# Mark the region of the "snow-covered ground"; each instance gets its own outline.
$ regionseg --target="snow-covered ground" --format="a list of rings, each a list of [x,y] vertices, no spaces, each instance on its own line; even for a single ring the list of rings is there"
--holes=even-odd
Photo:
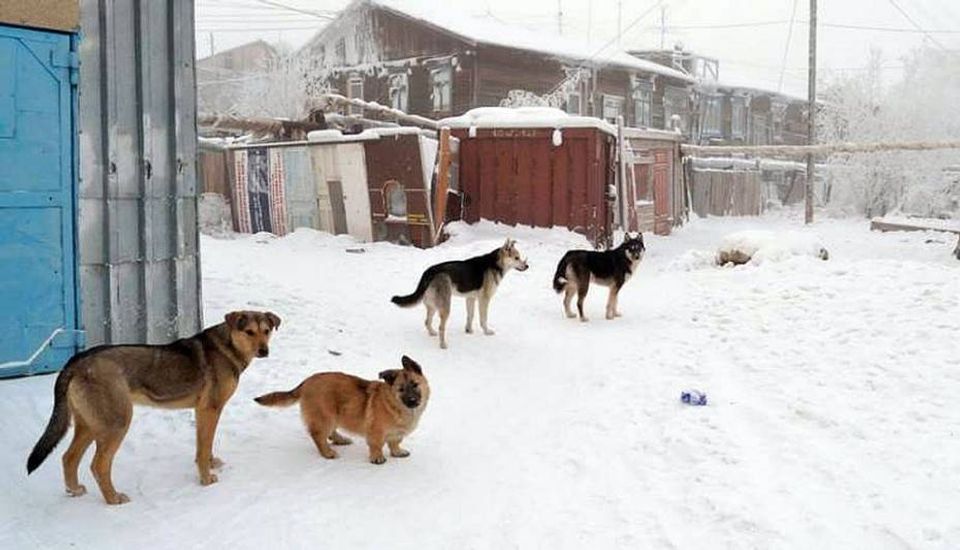
[[[586,242],[569,232],[495,226],[459,227],[450,243],[425,251],[385,244],[364,244],[365,253],[348,253],[352,240],[301,230],[283,239],[254,236],[202,241],[205,312],[209,324],[236,308],[270,309],[284,318],[268,359],[253,363],[225,411],[215,450],[227,463],[214,487],[200,487],[195,473],[192,412],[139,409],[114,466],[114,481],[133,501],[121,507],[105,506],[84,463],[80,476],[92,493],[76,500],[63,495],[59,448],[34,476],[25,476],[24,461],[51,412],[52,376],[0,381],[0,548],[201,548],[788,548],[957,548],[960,535],[960,263],[950,255],[956,238],[932,233],[871,233],[865,220],[820,220],[814,228],[831,257],[791,256],[735,268],[717,268],[710,263],[725,234],[746,230],[804,231],[795,212],[760,218],[697,220],[668,237],[647,236],[648,258],[620,296],[621,320],[603,320],[606,290],[594,288],[588,298],[589,324],[566,319],[549,282],[562,251]],[[251,400],[262,392],[290,388],[314,371],[341,370],[373,378],[379,370],[396,366],[403,352],[422,363],[434,393],[418,429],[405,443],[413,456],[372,466],[361,443],[345,447],[336,461],[321,459],[301,426],[297,409],[264,409]],[[490,310],[495,336],[463,334],[464,302],[456,300],[445,352],[422,329],[422,309],[402,310],[389,303],[390,295],[412,291],[422,269],[434,262],[486,252],[514,236],[532,268],[507,275]],[[687,407],[678,401],[685,387],[707,391],[709,407]]]

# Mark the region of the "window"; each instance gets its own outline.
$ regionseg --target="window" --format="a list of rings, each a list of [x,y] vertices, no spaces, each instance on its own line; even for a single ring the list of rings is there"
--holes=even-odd
[[[582,114],[581,105],[581,95],[579,91],[572,91],[567,94],[565,105],[565,110],[568,114],[577,115]]]
[[[361,77],[354,76],[349,79],[348,86],[348,98],[353,99],[357,99],[364,100],[363,87],[363,81]],[[363,108],[358,106],[350,105],[349,107],[348,114],[362,116],[363,112]]]
[[[635,126],[644,127],[650,127],[652,124],[652,115],[653,93],[652,87],[649,82],[640,81],[635,84],[633,93],[634,109],[634,122]]]
[[[407,214],[407,201],[404,187],[397,180],[388,180],[384,185],[384,193],[385,207],[388,217],[402,218],[406,218]]]
[[[602,118],[612,124],[617,124],[617,118],[623,115],[625,101],[624,97],[605,94],[603,96]]]
[[[687,93],[681,89],[668,87],[665,93],[664,100],[664,125],[665,129],[672,130],[675,124],[678,124],[680,131],[686,133],[688,128],[689,122],[688,118],[689,114]],[[678,120],[674,123],[674,115]]]
[[[408,77],[407,73],[390,74],[389,81],[389,92],[390,106],[395,109],[406,112],[408,104]]]
[[[432,69],[430,72],[433,106],[434,112],[450,112],[452,105],[452,70],[450,66]]]
[[[762,114],[755,114],[753,117],[752,131],[751,136],[751,144],[758,145],[765,145],[770,143],[769,134],[769,127],[767,117]]]
[[[731,101],[732,106],[731,119],[731,135],[735,138],[743,138],[746,134],[746,114],[747,112],[744,98],[732,98]]]
[[[355,53],[357,62],[361,62],[364,60],[365,46],[365,39],[363,33],[358,33],[354,35],[354,43]]]
[[[704,97],[704,108],[702,130],[703,137],[722,137],[721,123],[722,103],[722,96],[716,95],[709,95]]]
[[[339,66],[346,66],[346,52],[345,39],[341,37],[336,44],[335,51],[335,64]]]

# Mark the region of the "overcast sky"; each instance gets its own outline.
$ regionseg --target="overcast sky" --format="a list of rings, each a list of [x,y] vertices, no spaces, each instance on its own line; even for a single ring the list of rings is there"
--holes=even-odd
[[[721,80],[776,89],[783,71],[783,90],[805,96],[809,0],[622,0],[622,48],[659,48],[662,39],[667,48],[681,42],[685,48],[720,59]],[[862,74],[871,48],[882,50],[886,77],[893,78],[903,69],[903,54],[923,44],[960,51],[960,0],[820,0],[819,60],[822,80],[838,74]],[[210,55],[211,43],[216,52],[257,38],[299,47],[324,24],[323,15],[332,14],[350,2],[346,0],[197,0],[197,49],[200,56]],[[558,3],[562,8],[563,32],[601,45],[617,37],[618,0],[440,0],[438,5],[472,14],[489,13],[502,20],[528,27],[558,30]],[[787,45],[791,16],[795,6],[792,36]],[[891,31],[843,27],[880,27]]]

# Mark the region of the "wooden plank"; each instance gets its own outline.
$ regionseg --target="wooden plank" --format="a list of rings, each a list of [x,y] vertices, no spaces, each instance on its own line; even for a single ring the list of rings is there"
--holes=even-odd
[[[565,140],[564,145],[551,149],[552,170],[551,187],[551,221],[553,226],[571,227],[570,207],[568,191],[569,181],[570,147]]]
[[[434,235],[439,236],[441,228],[444,222],[447,204],[447,198],[449,186],[449,170],[451,162],[450,154],[450,131],[447,127],[440,130],[437,181],[434,200],[434,218],[435,228]]]
[[[482,139],[479,143],[478,159],[480,176],[478,189],[479,199],[479,218],[491,220],[496,220],[496,200],[499,158],[498,159],[494,140]]]
[[[532,218],[533,225],[537,227],[550,227],[552,206],[551,179],[552,172],[551,163],[551,143],[546,140],[536,140],[533,147],[531,184],[532,188],[531,202]]]
[[[898,231],[935,231],[956,234],[960,235],[960,228],[941,227],[931,224],[925,224],[921,222],[914,223],[885,221],[881,219],[872,219],[870,225],[870,229],[883,232]]]
[[[515,176],[516,148],[515,139],[497,139],[491,141],[495,144],[496,164],[496,177],[494,181],[495,189],[495,209],[493,215],[488,219],[502,222],[512,226],[516,224],[516,212],[515,208],[516,190],[514,183]]]
[[[513,201],[517,223],[534,226],[533,211],[533,159],[536,153],[536,143],[545,141],[541,139],[515,139],[516,169],[513,180],[513,188],[515,192],[515,200]]]

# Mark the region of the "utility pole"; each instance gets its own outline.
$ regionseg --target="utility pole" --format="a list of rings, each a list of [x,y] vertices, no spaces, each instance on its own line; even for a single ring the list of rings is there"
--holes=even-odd
[[[809,145],[815,145],[816,119],[816,88],[817,46],[817,0],[810,0],[809,33],[808,88],[808,133],[807,140]],[[813,197],[815,173],[815,158],[811,152],[807,157],[805,196],[805,224],[813,224]]]
[[[660,28],[661,26],[660,39],[660,48],[661,52],[664,48],[665,38],[665,18],[666,6],[661,6],[661,21]]]
[[[557,16],[558,34],[562,34],[563,25],[562,22],[563,17],[562,4],[562,0],[557,0],[558,9],[557,10]]]

